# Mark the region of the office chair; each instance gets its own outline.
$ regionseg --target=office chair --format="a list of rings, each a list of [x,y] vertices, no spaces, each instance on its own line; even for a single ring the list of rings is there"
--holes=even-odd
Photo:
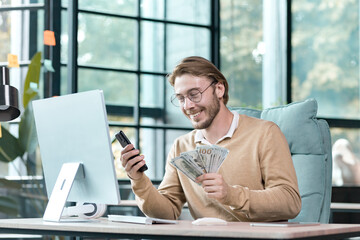
[[[301,102],[295,102],[287,105],[261,110],[263,111],[249,108],[230,108],[242,114],[275,122],[284,134],[288,142],[297,176],[300,194],[302,201],[302,207],[300,212],[296,218],[289,220],[295,222],[314,222],[329,223],[332,183],[332,165],[331,138],[328,124],[325,120],[321,120],[316,118],[318,106],[316,99],[308,99]]]

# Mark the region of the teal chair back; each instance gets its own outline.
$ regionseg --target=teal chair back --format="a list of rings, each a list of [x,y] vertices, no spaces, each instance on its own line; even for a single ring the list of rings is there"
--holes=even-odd
[[[300,212],[297,217],[288,221],[301,222],[314,222],[329,223],[332,183],[332,165],[331,142],[329,127],[325,120],[321,120],[316,118],[318,106],[315,99],[309,99],[301,102],[296,102],[286,105],[262,110],[257,110],[249,108],[233,108],[230,110],[235,110],[241,114],[259,118],[275,122],[280,128],[284,134],[288,142],[297,176],[300,194],[302,201],[302,207]]]

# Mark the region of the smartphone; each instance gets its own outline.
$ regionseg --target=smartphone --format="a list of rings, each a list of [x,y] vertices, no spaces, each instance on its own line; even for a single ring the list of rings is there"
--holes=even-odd
[[[130,141],[122,130],[119,131],[121,132],[118,132],[115,136],[116,138],[119,142],[123,148],[129,144],[131,144],[131,142]],[[139,170],[141,172],[143,172],[147,170],[148,168],[146,164],[142,166]],[[137,156],[140,156],[138,155],[140,154],[136,155],[130,158],[131,159]],[[134,147],[132,150],[135,149]]]

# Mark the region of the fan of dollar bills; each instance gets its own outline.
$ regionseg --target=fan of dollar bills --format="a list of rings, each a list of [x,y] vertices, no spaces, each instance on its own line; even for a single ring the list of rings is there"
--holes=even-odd
[[[171,160],[171,164],[173,164],[176,168],[182,172],[192,180],[194,181],[199,176],[205,173],[213,173],[217,172],[226,157],[229,152],[229,150],[225,148],[214,145],[205,145],[203,146],[199,146],[194,150],[186,152],[181,153],[180,156],[176,157]]]

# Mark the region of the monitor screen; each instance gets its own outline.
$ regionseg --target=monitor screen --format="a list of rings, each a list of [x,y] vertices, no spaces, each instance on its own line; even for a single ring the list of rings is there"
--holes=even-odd
[[[94,90],[85,92],[38,100],[33,101],[34,114],[41,156],[47,193],[50,199],[56,182],[59,178],[60,169],[67,163],[80,163],[82,167],[81,171],[84,175],[78,174],[72,184],[70,192],[66,197],[67,201],[76,202],[86,202],[108,204],[118,204],[120,201],[120,197],[117,179],[115,174],[114,161],[109,133],[106,110],[102,90]]]

